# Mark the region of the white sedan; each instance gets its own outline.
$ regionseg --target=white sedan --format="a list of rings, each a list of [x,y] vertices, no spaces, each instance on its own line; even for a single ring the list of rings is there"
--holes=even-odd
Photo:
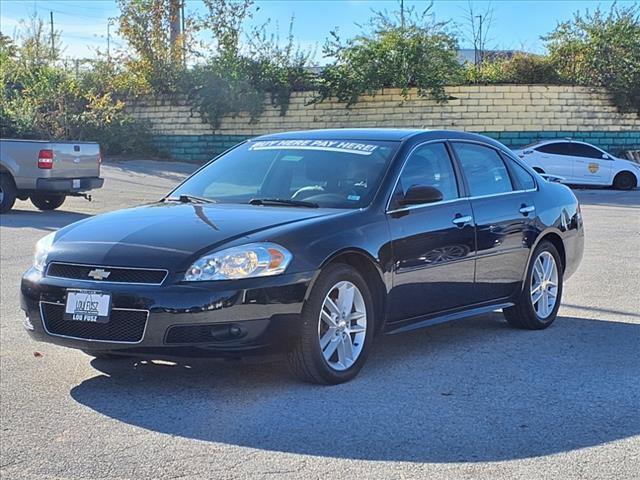
[[[617,189],[628,190],[640,185],[640,164],[615,157],[595,146],[582,142],[565,139],[560,139],[544,141],[529,145],[519,150],[515,150],[516,154],[534,169],[540,173],[560,177],[565,184],[612,186]]]

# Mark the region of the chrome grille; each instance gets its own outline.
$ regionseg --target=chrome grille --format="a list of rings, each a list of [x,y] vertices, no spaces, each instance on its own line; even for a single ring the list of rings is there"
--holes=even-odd
[[[72,264],[57,262],[53,262],[48,265],[46,276],[51,277],[71,279],[96,282],[115,283],[148,284],[157,285],[161,285],[168,275],[168,271],[163,269],[153,269],[118,267],[112,267],[93,265]],[[101,280],[91,277],[90,273],[97,270],[104,272],[108,272],[108,276]]]

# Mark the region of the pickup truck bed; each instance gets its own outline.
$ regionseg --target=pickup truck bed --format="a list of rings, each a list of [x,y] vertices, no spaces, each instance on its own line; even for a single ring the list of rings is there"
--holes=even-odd
[[[23,200],[30,199],[35,206],[42,210],[52,210],[62,205],[66,196],[71,195],[88,197],[85,192],[101,187],[104,181],[100,176],[101,154],[99,144],[91,142],[56,142],[32,140],[11,140],[1,139],[0,144],[0,214],[11,210],[16,198]]]

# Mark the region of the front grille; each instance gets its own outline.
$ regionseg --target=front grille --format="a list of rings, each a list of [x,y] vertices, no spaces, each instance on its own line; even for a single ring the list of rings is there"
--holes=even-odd
[[[112,309],[108,323],[100,323],[63,320],[65,305],[45,302],[40,302],[42,318],[46,330],[49,334],[54,335],[83,339],[114,342],[137,343],[142,340],[149,312],[141,310]]]
[[[118,283],[147,284],[161,284],[168,274],[167,270],[117,267],[107,267],[87,265],[81,265],[52,262],[48,267],[46,276],[72,279]],[[88,275],[93,270],[102,270],[109,273],[107,277],[102,280],[97,280]]]

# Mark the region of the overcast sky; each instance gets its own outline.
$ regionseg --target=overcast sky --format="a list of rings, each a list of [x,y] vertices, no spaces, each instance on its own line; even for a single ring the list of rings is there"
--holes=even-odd
[[[55,29],[61,30],[65,57],[84,58],[93,56],[96,48],[106,49],[107,23],[119,13],[115,0],[0,0],[0,31],[14,37],[20,29],[20,21],[27,18],[35,12],[47,21],[53,11]],[[399,3],[393,0],[259,0],[255,3],[260,7],[252,22],[260,25],[270,18],[273,26],[279,24],[280,37],[285,38],[291,16],[295,16],[294,31],[297,40],[304,48],[315,49],[317,62],[322,63],[322,46],[329,31],[337,27],[342,37],[349,37],[361,31],[356,24],[365,22],[370,15],[371,8],[393,10]],[[489,48],[520,49],[542,54],[544,48],[540,36],[552,30],[558,22],[570,19],[575,11],[592,10],[599,6],[604,9],[609,9],[613,1],[573,1],[557,0],[535,1],[472,1],[476,13],[483,13],[489,5],[493,11],[493,19],[490,30]],[[438,20],[452,20],[454,31],[459,32],[460,47],[471,47],[465,34],[468,29],[464,19],[469,4],[467,0],[435,1],[433,9]],[[185,0],[187,11],[201,12],[204,6],[197,0]],[[405,0],[405,5],[424,9],[430,2]],[[115,47],[122,46],[122,42],[115,34],[116,26],[111,26],[112,42]],[[638,3],[631,1],[617,1],[618,5]]]

